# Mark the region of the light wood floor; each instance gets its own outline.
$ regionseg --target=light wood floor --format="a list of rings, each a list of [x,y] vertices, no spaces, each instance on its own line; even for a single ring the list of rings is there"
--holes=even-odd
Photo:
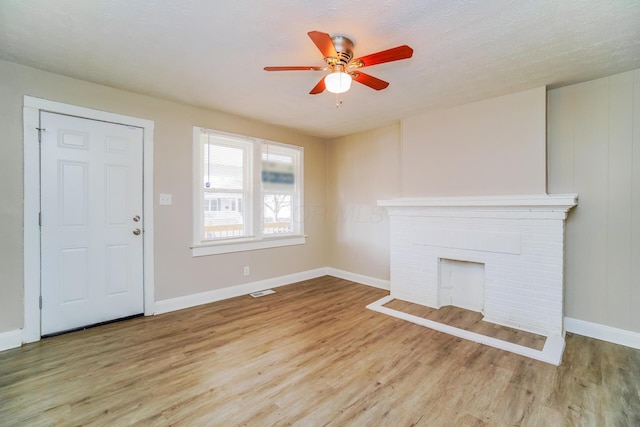
[[[384,296],[387,292],[331,277],[325,277],[277,289],[276,294],[256,299],[247,296],[153,317],[139,318],[55,337],[0,353],[0,426],[79,425],[173,425],[268,426],[272,425],[335,426],[468,426],[499,425],[558,426],[562,425],[640,426],[640,351],[569,334],[563,364],[557,367],[447,335],[366,309],[366,305]]]
[[[483,321],[483,315],[480,313],[453,306],[446,306],[436,309],[395,299],[383,306],[423,318],[497,339],[531,348],[537,350],[542,350],[546,341],[546,337],[541,335],[531,333]]]

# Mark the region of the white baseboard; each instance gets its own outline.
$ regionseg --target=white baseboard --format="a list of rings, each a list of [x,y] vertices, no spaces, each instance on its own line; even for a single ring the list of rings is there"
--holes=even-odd
[[[22,344],[21,330],[15,330],[11,331],[0,333],[0,351],[2,351],[14,348],[20,347]]]
[[[253,282],[204,292],[160,301],[156,301],[154,314],[160,314],[200,305],[249,294],[255,292],[269,288],[283,286],[327,275],[327,268],[316,269]]]
[[[346,280],[348,280],[373,287],[385,290],[390,290],[390,281],[376,278],[359,274],[337,269],[329,267],[327,267],[326,274],[329,275]]]
[[[572,318],[565,317],[564,322],[565,330],[569,332],[622,345],[640,350],[640,333],[617,328],[605,325],[594,323]]]

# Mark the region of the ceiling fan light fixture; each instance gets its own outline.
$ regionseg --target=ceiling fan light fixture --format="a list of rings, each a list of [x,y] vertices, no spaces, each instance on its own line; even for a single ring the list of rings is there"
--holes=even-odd
[[[335,94],[339,94],[347,92],[351,88],[352,78],[348,73],[340,71],[329,73],[324,79],[326,90]]]

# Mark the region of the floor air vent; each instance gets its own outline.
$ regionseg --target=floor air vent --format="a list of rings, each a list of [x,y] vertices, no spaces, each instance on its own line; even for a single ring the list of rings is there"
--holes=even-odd
[[[264,290],[255,292],[248,294],[255,298],[261,297],[267,295],[276,293],[275,292],[275,291],[270,289],[266,289],[268,290]]]

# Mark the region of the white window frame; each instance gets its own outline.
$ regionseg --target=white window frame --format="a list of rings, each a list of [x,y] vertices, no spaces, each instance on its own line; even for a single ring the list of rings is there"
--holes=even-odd
[[[302,234],[303,216],[303,206],[302,202],[303,194],[302,179],[303,169],[302,165],[303,157],[303,152],[302,147],[298,147],[286,144],[278,143],[271,141],[262,140],[259,148],[259,154],[261,162],[263,153],[287,156],[293,154],[293,162],[295,166],[296,176],[293,191],[283,191],[279,189],[261,189],[260,194],[259,206],[261,206],[262,215],[260,215],[258,226],[262,233],[265,224],[264,220],[267,212],[264,209],[264,196],[267,194],[291,193],[294,201],[299,197],[301,203],[295,203],[290,207],[292,216],[291,220],[294,228],[293,233],[283,234],[264,234],[270,238],[287,235],[297,235]],[[262,169],[259,173],[262,174]]]
[[[195,225],[194,244],[203,244],[202,240],[204,221],[204,205],[202,197],[205,191],[202,187],[202,178],[204,173],[203,164],[204,149],[200,142],[200,136],[204,133],[216,134],[223,137],[221,141],[216,142],[216,145],[236,149],[242,150],[243,154],[243,188],[240,190],[228,190],[220,189],[219,193],[242,193],[246,201],[244,208],[245,212],[251,213],[253,209],[252,184],[254,172],[250,167],[254,161],[255,153],[255,149],[253,141],[245,137],[219,132],[209,131],[204,129],[199,133],[198,144],[198,164],[194,165],[194,170],[197,169],[200,179],[197,183],[198,197],[194,202],[194,207],[199,209],[199,218]],[[254,228],[254,221],[243,214],[243,238],[252,237]],[[239,238],[228,238],[227,240],[235,240]],[[199,206],[195,205],[199,202]]]
[[[193,241],[191,248],[193,257],[212,255],[261,249],[304,244],[306,240],[304,233],[304,186],[303,179],[304,151],[301,147],[194,126],[193,131]],[[249,197],[244,207],[249,223],[246,228],[250,235],[237,238],[230,238],[215,240],[203,240],[204,210],[202,182],[203,166],[201,139],[202,133],[215,134],[249,142],[252,147],[249,163],[251,170],[246,172]],[[293,233],[281,234],[263,234],[264,212],[263,206],[264,200],[261,185],[262,147],[266,144],[271,147],[280,146],[297,151],[296,162],[297,162],[295,186],[299,195],[299,203],[296,207],[292,207],[292,220],[297,228]]]

